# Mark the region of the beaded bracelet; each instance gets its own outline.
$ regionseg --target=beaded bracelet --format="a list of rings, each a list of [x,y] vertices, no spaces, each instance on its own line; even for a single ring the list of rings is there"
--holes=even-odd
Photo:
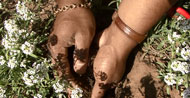
[[[84,3],[80,4],[73,4],[67,5],[57,9],[54,13],[54,15],[58,14],[60,12],[64,12],[72,9],[79,8],[91,8],[91,2],[87,2],[87,3],[82,4]]]

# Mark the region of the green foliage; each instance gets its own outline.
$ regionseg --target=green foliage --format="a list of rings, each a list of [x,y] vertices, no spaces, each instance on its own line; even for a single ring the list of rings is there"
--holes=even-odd
[[[44,19],[40,18],[43,5],[44,6],[48,3],[41,0],[37,1],[38,0],[24,0],[15,2],[11,1],[5,0],[5,2],[0,3],[1,6],[0,11],[0,35],[1,39],[0,50],[0,98],[4,98],[6,97],[13,98],[17,97],[18,98],[32,98],[30,97],[39,98],[65,96],[64,94],[66,91],[65,87],[70,87],[70,84],[66,82],[62,83],[63,80],[60,80],[53,76],[53,72],[52,68],[53,66],[51,63],[50,57],[47,53],[47,49],[46,44],[54,19],[53,12],[50,13],[46,12],[45,13],[48,17]],[[58,89],[62,89],[58,91]]]
[[[160,75],[159,78],[160,78],[168,85],[167,90],[168,95],[171,87],[174,87],[182,93],[181,89],[189,88],[188,87],[189,80],[187,78],[190,71],[189,69],[190,65],[189,61],[190,59],[190,49],[189,51],[190,44],[189,39],[190,41],[190,31],[189,20],[185,19],[186,18],[181,15],[177,13],[171,18],[167,16],[163,17],[159,23],[150,31],[147,39],[144,45],[142,50],[149,55],[153,55],[158,59],[151,62],[157,65],[158,71]],[[180,1],[179,4],[188,10],[190,10],[189,7],[190,9],[189,1]]]

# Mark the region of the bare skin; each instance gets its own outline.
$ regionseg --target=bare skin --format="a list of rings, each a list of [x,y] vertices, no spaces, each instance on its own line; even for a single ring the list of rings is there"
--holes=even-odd
[[[57,61],[61,63],[57,63],[59,76],[62,78],[63,74],[67,76],[70,81],[75,81],[70,72],[70,66],[68,62],[67,55],[68,55],[67,50],[69,46],[75,45],[76,48],[73,56],[75,60],[74,65],[74,69],[76,73],[82,74],[86,71],[89,47],[94,36],[95,29],[95,25],[94,18],[92,14],[89,9],[78,8],[71,11],[63,12],[57,15],[56,20],[54,24],[54,29],[49,38],[49,46],[52,57],[55,64]],[[115,84],[119,82],[124,73],[126,66],[125,67],[126,60],[128,56],[131,51],[137,44],[136,42],[128,37],[116,26],[113,21],[112,24],[106,29],[104,31],[99,40],[99,46],[100,48],[94,62],[94,68],[93,66],[95,80],[95,84],[93,89],[91,98],[103,98],[105,91],[110,88],[115,86]],[[169,0],[171,1],[165,0],[123,0],[119,7],[118,14],[122,21],[130,27],[137,32],[141,34],[145,34],[150,28],[158,22],[158,21],[164,14],[177,0]],[[61,7],[67,4],[78,3],[83,3],[85,0],[57,0],[59,7]]]
[[[116,26],[114,22],[112,22],[112,24],[105,30],[100,38],[99,43],[99,50],[94,62],[94,69],[93,67],[95,79],[95,84],[93,89],[91,98],[103,98],[104,94],[106,90],[112,87],[114,87],[114,84],[118,83],[122,77],[126,68],[125,63],[128,56],[131,51],[137,44],[136,42],[128,37],[117,27]],[[119,17],[123,20],[123,22],[137,32],[141,34],[145,34],[147,31],[151,29],[153,25],[155,25],[158,21],[164,14],[176,1],[177,0],[173,0],[172,3],[167,0],[123,0],[121,4],[120,5],[118,12]],[[105,73],[103,74],[97,74],[99,73]]]
[[[94,17],[91,12],[90,9],[84,8],[78,8],[70,10],[69,10],[65,12],[61,12],[57,14],[56,19],[54,23],[53,30],[49,37],[48,44],[49,50],[51,54],[52,58],[52,61],[55,65],[55,71],[56,69],[60,78],[64,77],[68,80],[73,84],[74,87],[75,83],[75,79],[71,73],[70,67],[71,67],[68,61],[68,47],[75,46],[75,50],[73,56],[74,60],[73,67],[75,72],[79,74],[81,74],[85,73],[87,66],[88,57],[89,49],[90,45],[95,33],[95,22]],[[57,0],[58,6],[59,7],[75,3],[76,4],[80,4],[85,2],[85,0]]]

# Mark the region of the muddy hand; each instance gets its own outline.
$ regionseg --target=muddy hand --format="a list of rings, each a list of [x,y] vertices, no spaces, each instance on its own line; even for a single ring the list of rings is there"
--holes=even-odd
[[[88,57],[89,49],[90,45],[95,33],[95,21],[90,9],[84,8],[77,8],[63,12],[58,13],[55,20],[52,33],[50,34],[48,42],[49,51],[50,51],[52,57],[52,61],[56,66],[55,68],[58,72],[59,77],[65,76],[68,80],[74,81],[74,79],[71,73],[70,69],[70,65],[67,58],[68,54],[68,47],[73,46],[74,44],[75,48],[73,56],[74,60],[73,66],[76,73],[81,74],[85,73],[87,66]],[[59,7],[66,5],[75,3],[80,4],[84,2],[81,0],[57,0]]]
[[[119,82],[123,75],[125,70],[125,66],[126,60],[130,52],[137,44],[137,43],[130,39],[120,30],[118,28],[113,21],[112,23],[102,34],[99,41],[99,46],[100,48],[94,62],[94,68],[93,66],[95,81],[96,79],[95,84],[93,89],[91,98],[103,98],[105,91],[108,89],[115,87],[118,82]]]
[[[100,48],[94,62],[94,68],[95,84],[93,89],[91,98],[103,98],[105,91],[110,88],[115,86],[116,83],[119,82],[123,75],[126,67],[125,64],[127,58],[132,49],[146,37],[146,32],[151,29],[153,25],[155,25],[158,21],[169,9],[174,3],[175,5],[176,0],[122,0],[118,10],[118,14],[117,15],[113,15],[113,19],[112,23],[102,34],[99,39],[99,46]]]

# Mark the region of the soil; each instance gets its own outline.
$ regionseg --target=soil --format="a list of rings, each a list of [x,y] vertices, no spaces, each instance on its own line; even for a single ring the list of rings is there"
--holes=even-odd
[[[161,81],[158,77],[157,79],[158,75],[157,69],[153,66],[149,65],[144,62],[140,60],[141,54],[141,52],[137,52],[136,56],[135,56],[134,60],[132,60],[134,58],[128,59],[129,63],[131,63],[131,59],[133,62],[131,71],[126,69],[129,73],[124,75],[124,77],[120,83],[119,83],[114,92],[115,92],[115,96],[111,97],[109,96],[106,98],[181,98],[176,90],[173,90],[169,93],[171,93],[170,97],[168,94],[167,96],[165,85],[163,81]],[[128,64],[126,65],[130,67],[130,64]],[[132,55],[134,54],[133,52]]]
[[[136,48],[138,49],[134,49],[134,50],[129,57],[126,66],[128,66],[122,80],[117,84],[116,88],[108,90],[106,93],[104,98],[181,98],[178,91],[174,89],[170,91],[170,95],[169,96],[166,92],[166,86],[164,82],[158,78],[158,73],[156,67],[153,66],[144,62],[144,60],[141,60],[142,52],[139,51],[139,47]],[[91,91],[93,86],[94,80],[92,73],[92,64],[89,65],[91,65],[88,70],[88,71],[85,75],[81,77],[84,83],[84,80],[88,80],[86,81],[89,82],[84,84],[89,84],[88,86],[84,86],[89,88],[85,95],[84,98],[90,98]],[[93,62],[94,56],[90,58]],[[87,79],[84,78],[86,77]]]

